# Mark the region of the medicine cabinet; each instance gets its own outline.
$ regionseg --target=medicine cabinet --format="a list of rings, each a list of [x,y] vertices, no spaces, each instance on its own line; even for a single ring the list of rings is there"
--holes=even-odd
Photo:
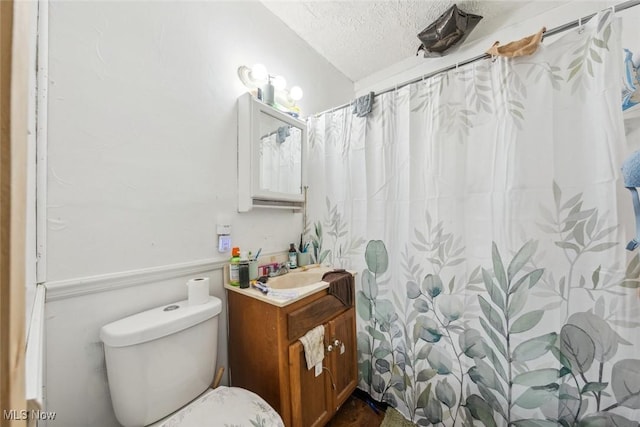
[[[304,194],[306,167],[307,128],[305,123],[264,103],[247,93],[238,99],[238,212],[246,212],[256,207],[300,209],[304,201]]]

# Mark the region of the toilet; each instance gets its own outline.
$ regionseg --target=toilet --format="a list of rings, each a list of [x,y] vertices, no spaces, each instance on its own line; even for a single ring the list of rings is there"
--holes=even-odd
[[[231,387],[210,388],[215,373],[218,330],[218,319],[222,304],[220,299],[210,295],[208,302],[196,305],[189,305],[187,300],[172,303],[136,314],[103,326],[100,331],[100,338],[103,342],[109,387],[113,407],[117,420],[125,427],[202,427],[232,425],[250,425],[257,422],[261,425],[274,426],[284,426],[281,417],[261,397],[247,390]]]

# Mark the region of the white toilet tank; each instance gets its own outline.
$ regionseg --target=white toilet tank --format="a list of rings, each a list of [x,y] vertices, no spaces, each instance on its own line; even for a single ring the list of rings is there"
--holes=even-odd
[[[215,371],[218,330],[218,316],[221,311],[221,300],[210,295],[208,303],[190,306],[186,300],[145,311],[103,326],[100,331],[100,337],[104,344],[105,358],[111,399],[117,419],[124,427],[145,426],[170,414],[194,399],[211,385]]]

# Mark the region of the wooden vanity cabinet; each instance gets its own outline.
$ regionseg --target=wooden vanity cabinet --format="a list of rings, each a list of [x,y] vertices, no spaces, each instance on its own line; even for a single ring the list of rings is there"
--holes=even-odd
[[[357,362],[355,308],[343,305],[325,289],[284,307],[279,307],[235,291],[228,291],[229,335],[229,362],[231,385],[254,391],[267,401],[282,417],[286,427],[319,427],[325,425],[354,390],[357,384]],[[316,376],[315,369],[307,370],[303,347],[298,338],[317,325],[325,325],[325,351],[322,372]]]
[[[311,426],[315,427],[325,425],[330,419],[333,414],[331,409],[333,408],[332,398],[333,392],[330,377],[324,369],[330,369],[323,364],[323,373],[316,377],[313,369],[307,370],[304,350],[302,345],[299,341],[289,345],[291,408],[291,426]]]
[[[336,410],[342,405],[355,389],[358,381],[357,360],[356,320],[354,307],[329,322],[329,329],[331,332],[329,336],[333,337],[333,350],[329,356],[332,360],[331,364],[333,367],[332,371],[335,392],[334,393],[335,398],[334,405]],[[335,342],[336,338],[340,342],[337,346]]]

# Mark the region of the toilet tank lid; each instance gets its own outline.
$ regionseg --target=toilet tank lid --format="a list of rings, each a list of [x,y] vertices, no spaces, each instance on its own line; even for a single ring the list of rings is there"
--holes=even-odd
[[[103,326],[100,331],[100,338],[108,347],[121,347],[139,344],[169,335],[203,322],[221,313],[221,299],[210,295],[208,302],[196,305],[189,305],[187,300],[171,303],[124,318]]]

